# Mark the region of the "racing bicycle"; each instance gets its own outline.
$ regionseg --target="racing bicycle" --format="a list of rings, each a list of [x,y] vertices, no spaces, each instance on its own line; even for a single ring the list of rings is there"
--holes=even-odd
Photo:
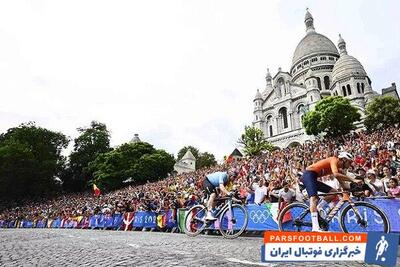
[[[332,195],[337,195],[341,196],[339,202],[323,216],[319,211],[318,218],[321,229],[325,231],[329,231],[329,226],[337,213],[339,213],[338,218],[341,230],[346,233],[365,232],[375,231],[373,232],[390,233],[390,223],[385,213],[378,207],[370,203],[363,201],[357,201],[353,202],[350,196],[349,192],[333,192],[317,194],[321,197]],[[278,216],[279,231],[311,231],[312,228],[311,217],[309,206],[304,203],[296,202],[289,205],[282,209]],[[344,206],[340,213],[339,211]]]
[[[234,195],[218,198],[216,199],[217,203],[217,212],[214,216],[219,219],[215,221],[209,221],[205,220],[207,209],[205,205],[201,204],[194,206],[187,211],[184,220],[184,232],[188,235],[193,237],[198,235],[206,229],[218,229],[222,236],[229,239],[237,238],[245,231],[248,221],[248,213],[243,205],[241,200],[237,199]],[[207,203],[207,199],[203,202]]]

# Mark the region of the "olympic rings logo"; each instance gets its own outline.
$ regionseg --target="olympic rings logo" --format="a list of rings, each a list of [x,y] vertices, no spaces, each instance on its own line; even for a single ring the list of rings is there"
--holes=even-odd
[[[267,210],[257,210],[255,211],[251,211],[250,214],[250,219],[255,223],[265,223],[270,216],[271,218],[271,215],[269,211]]]

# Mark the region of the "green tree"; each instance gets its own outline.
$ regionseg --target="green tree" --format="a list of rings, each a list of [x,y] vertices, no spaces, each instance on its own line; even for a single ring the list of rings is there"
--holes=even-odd
[[[94,121],[92,121],[89,127],[78,128],[79,136],[74,141],[74,148],[69,157],[69,166],[63,174],[62,178],[64,182],[63,187],[69,191],[79,191],[85,189],[87,186],[89,181],[93,179],[93,175],[87,166],[90,162],[96,159],[97,155],[110,151],[110,134],[105,124]]]
[[[201,152],[197,160],[196,161],[196,169],[199,169],[216,165],[217,163],[217,162],[214,155],[210,153],[206,152]]]
[[[242,145],[244,150],[245,154],[251,156],[259,155],[262,151],[266,151],[266,150],[270,151],[274,148],[273,147],[264,137],[263,131],[255,127],[245,126],[245,130],[244,134],[242,134],[238,141],[238,143]]]
[[[0,135],[0,198],[16,199],[48,195],[58,189],[56,180],[65,166],[65,158],[61,154],[62,150],[66,148],[69,142],[67,138],[64,134],[39,127],[32,123],[22,124],[17,127],[8,129],[6,133]]]
[[[196,159],[196,169],[200,169],[206,167],[213,166],[217,164],[216,160],[214,155],[208,152],[202,152],[197,148],[193,146],[189,145],[190,146],[185,146],[178,151],[177,157],[177,161],[179,161],[184,156],[189,148],[193,155]]]
[[[380,96],[375,98],[367,105],[366,112],[366,117],[364,123],[368,131],[372,131],[376,130],[380,128],[384,128],[395,125],[400,123],[400,100],[396,99],[391,96]]]
[[[350,131],[355,129],[354,123],[360,120],[361,116],[357,108],[351,105],[349,99],[339,96],[332,96],[320,100],[317,104],[314,111],[308,112],[303,118],[303,124],[307,134],[312,135],[317,135],[321,133],[326,133],[326,136],[330,137],[334,137],[349,133]]]
[[[172,170],[175,162],[173,156],[162,150],[155,149],[151,144],[144,142],[138,142],[136,143],[127,143],[118,147],[114,150],[106,153],[99,154],[96,159],[89,164],[89,168],[93,173],[93,182],[101,188],[111,190],[123,186],[123,181],[131,177],[136,182],[140,183],[148,180],[152,181],[157,179],[166,177]]]

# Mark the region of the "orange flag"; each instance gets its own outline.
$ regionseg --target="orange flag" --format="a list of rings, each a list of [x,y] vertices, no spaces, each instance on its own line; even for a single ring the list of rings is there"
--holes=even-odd
[[[99,188],[94,184],[93,185],[94,194],[97,198],[101,193],[101,192]]]

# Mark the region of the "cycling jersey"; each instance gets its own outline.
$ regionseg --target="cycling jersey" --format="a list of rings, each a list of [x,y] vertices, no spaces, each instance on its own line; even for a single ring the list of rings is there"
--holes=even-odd
[[[307,171],[310,171],[314,172],[320,177],[334,173],[338,172],[339,159],[335,157],[331,157],[324,159],[317,162],[306,168]]]
[[[206,176],[207,180],[215,187],[219,187],[220,184],[226,185],[228,182],[228,176],[226,172],[217,172],[207,175]]]
[[[327,193],[333,189],[330,186],[317,180],[317,178],[334,173],[338,172],[339,163],[339,159],[335,157],[330,157],[319,161],[306,168],[301,178],[301,180],[306,188],[307,192],[309,196],[317,196],[318,192],[322,192]]]

